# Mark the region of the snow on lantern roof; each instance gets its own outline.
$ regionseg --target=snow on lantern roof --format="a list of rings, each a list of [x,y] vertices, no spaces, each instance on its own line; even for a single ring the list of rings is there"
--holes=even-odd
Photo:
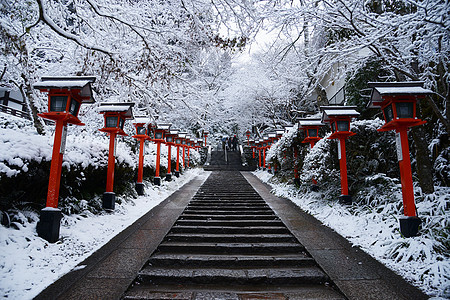
[[[330,121],[330,117],[356,117],[360,115],[360,113],[356,111],[357,106],[321,106],[320,108],[323,112],[322,118],[322,122]]]
[[[394,95],[398,96],[399,95],[419,95],[423,96],[424,95],[433,94],[433,91],[423,88],[424,82],[422,81],[412,81],[408,82],[369,82],[368,85],[372,89],[370,101],[368,105],[369,108],[373,108],[381,105],[383,101],[383,96]]]
[[[100,103],[100,107],[98,108],[98,112],[100,113],[113,112],[120,112],[120,113],[124,112],[123,116],[127,119],[132,119],[133,117],[132,111],[132,107],[134,107],[135,103],[118,103],[102,102],[104,103]]]
[[[82,100],[83,103],[94,103],[95,101],[92,94],[91,83],[95,83],[96,77],[92,76],[80,76],[58,77],[48,76],[46,77],[42,77],[40,81],[34,84],[33,87],[36,89],[80,89],[80,95],[83,99]]]
[[[144,126],[148,125],[150,123],[150,119],[148,117],[144,116],[135,116],[133,121],[131,122],[134,124],[144,124]]]
[[[268,135],[269,138],[275,138],[276,136],[276,132],[269,132]]]
[[[178,129],[171,129],[170,132],[170,134],[175,135],[176,135],[180,132],[179,131]]]
[[[300,126],[323,126],[325,125],[324,122],[323,124],[321,119],[314,119],[310,118],[312,119],[297,119]]]
[[[179,134],[178,132],[178,137],[181,138],[186,138],[187,133],[185,132],[180,132]]]
[[[169,130],[172,124],[170,123],[157,123],[157,127],[156,128],[160,130]]]

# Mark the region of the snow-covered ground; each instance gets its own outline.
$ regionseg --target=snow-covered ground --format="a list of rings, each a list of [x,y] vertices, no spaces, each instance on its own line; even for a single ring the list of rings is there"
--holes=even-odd
[[[46,287],[71,270],[78,264],[134,222],[177,190],[183,185],[196,177],[205,178],[210,174],[200,169],[189,169],[181,176],[170,182],[163,181],[161,186],[156,186],[146,183],[146,194],[133,200],[122,201],[122,204],[116,204],[115,212],[95,215],[87,211],[81,214],[65,215],[61,221],[60,240],[56,243],[52,244],[38,237],[35,229],[38,216],[35,212],[27,216],[23,215],[24,219],[28,217],[34,220],[30,223],[26,221],[20,230],[0,226],[0,294],[3,298],[14,299],[31,299]]]
[[[254,174],[264,182],[268,183],[273,188],[272,192],[278,196],[289,199],[298,206],[318,219],[325,225],[330,227],[354,244],[420,288],[434,299],[450,299],[450,261],[448,253],[443,253],[439,243],[433,234],[434,230],[447,230],[448,215],[445,215],[445,208],[439,207],[440,203],[444,205],[450,201],[450,188],[436,187],[436,192],[417,203],[417,210],[427,215],[426,220],[422,226],[421,235],[413,238],[403,238],[399,231],[399,220],[400,215],[397,211],[397,205],[385,205],[376,209],[371,209],[367,206],[359,207],[355,204],[350,206],[341,205],[336,201],[326,201],[319,192],[311,192],[303,193],[290,184],[281,183],[272,175],[265,171],[255,171]]]

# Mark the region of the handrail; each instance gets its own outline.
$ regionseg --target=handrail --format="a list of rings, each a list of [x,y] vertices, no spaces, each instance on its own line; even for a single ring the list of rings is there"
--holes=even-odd
[[[30,120],[32,120],[31,116],[28,113],[21,110],[18,110],[2,104],[0,104],[0,112],[2,112],[15,116]]]

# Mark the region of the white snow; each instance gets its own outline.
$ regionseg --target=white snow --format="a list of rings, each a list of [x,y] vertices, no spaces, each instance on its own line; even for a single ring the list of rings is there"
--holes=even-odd
[[[437,241],[436,230],[448,230],[448,216],[445,212],[445,207],[450,200],[450,188],[442,187],[436,187],[436,192],[417,202],[417,209],[423,222],[420,236],[409,238],[403,238],[399,231],[399,204],[401,207],[401,189],[400,184],[393,184],[394,190],[388,192],[398,201],[390,202],[377,199],[377,194],[367,194],[368,203],[348,206],[342,205],[335,201],[324,200],[323,192],[311,192],[303,193],[292,185],[278,182],[276,177],[264,171],[257,171],[253,173],[263,181],[269,183],[273,189],[272,192],[277,195],[288,199],[347,239],[354,245],[360,247],[366,252],[409,281],[420,288],[434,299],[448,299],[450,295],[450,260],[448,255],[439,250],[441,241]],[[382,175],[378,175],[366,180],[375,180]]]
[[[206,179],[209,174],[201,169],[189,169],[181,176],[170,182],[163,181],[161,186],[154,186],[146,182],[146,195],[117,204],[114,212],[95,215],[87,211],[79,215],[65,215],[61,221],[60,239],[57,243],[51,244],[38,237],[35,229],[38,218],[36,214],[30,216],[34,221],[23,226],[18,230],[0,226],[0,294],[9,299],[31,299],[46,287],[68,272],[79,269],[84,267],[77,265],[138,219],[169,196],[183,185],[194,178]]]

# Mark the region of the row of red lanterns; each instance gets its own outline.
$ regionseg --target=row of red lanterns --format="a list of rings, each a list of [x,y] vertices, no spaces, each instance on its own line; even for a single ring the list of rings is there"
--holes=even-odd
[[[421,125],[427,122],[418,118],[416,114],[416,105],[418,100],[433,92],[423,87],[423,82],[400,82],[380,83],[368,83],[372,90],[371,98],[368,107],[373,108],[381,108],[386,123],[377,131],[384,131],[395,130],[396,136],[397,154],[400,168],[404,213],[404,217],[400,219],[400,230],[405,237],[417,236],[421,220],[417,215],[415,203],[407,132],[410,127]],[[321,139],[318,134],[318,129],[328,123],[331,128],[332,133],[328,138],[338,140],[338,155],[340,167],[341,187],[341,195],[338,200],[349,205],[352,201],[348,191],[347,170],[345,144],[346,138],[355,135],[350,129],[350,123],[351,119],[359,116],[355,106],[321,106],[322,119],[298,119],[298,128],[304,132],[305,136],[303,143],[309,143],[312,149],[316,142]],[[251,139],[249,130],[247,134],[248,143],[253,150],[253,158],[256,148],[259,152],[259,167],[265,169],[265,152],[270,146],[272,140],[268,136],[256,141]],[[299,183],[298,167],[294,165],[294,182]],[[298,154],[295,147],[294,152],[295,159]],[[313,190],[317,184],[313,178]]]
[[[59,238],[60,221],[63,213],[58,209],[58,203],[62,163],[65,146],[68,124],[79,125],[85,125],[77,118],[82,103],[94,103],[91,85],[97,78],[89,76],[77,76],[75,77],[44,77],[33,87],[48,94],[48,112],[38,114],[43,118],[55,121],[56,126],[50,173],[46,207],[41,210],[40,219],[37,225],[37,232],[39,236],[50,242],[56,242]],[[183,150],[183,167],[189,167],[189,161],[190,149],[202,147],[203,140],[195,140],[185,133],[170,129],[171,124],[151,124],[147,118],[141,117],[136,117],[134,123],[137,133],[133,137],[140,140],[140,146],[138,176],[136,188],[139,195],[144,194],[143,183],[143,158],[145,141],[150,140],[157,144],[156,170],[154,183],[159,185],[161,180],[159,176],[160,162],[160,149],[162,142],[168,146],[168,168],[166,179],[171,181],[171,146],[177,146],[177,163],[175,176],[179,177],[179,156],[180,146]],[[107,210],[113,210],[115,205],[115,195],[113,191],[114,170],[117,135],[127,136],[123,129],[126,120],[133,119],[133,111],[134,103],[100,103],[99,111],[104,117],[104,127],[99,130],[108,134],[110,138],[106,191],[103,196],[103,208]],[[204,132],[205,146],[208,132]],[[187,161],[185,161],[185,154],[187,150]]]

